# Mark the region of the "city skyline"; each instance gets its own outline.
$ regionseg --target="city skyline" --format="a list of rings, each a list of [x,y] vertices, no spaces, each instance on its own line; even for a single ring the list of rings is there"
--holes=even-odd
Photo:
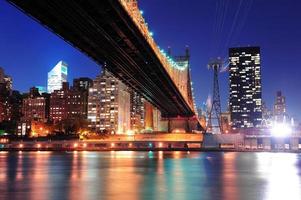
[[[103,0],[99,1],[5,0],[0,3],[0,199],[33,199],[42,197],[46,199],[204,199],[301,199],[301,69],[299,65],[299,55],[301,51],[301,0],[186,0]]]
[[[263,9],[267,9],[267,3],[261,3],[255,0],[251,6],[258,9],[251,9],[241,34],[236,40],[230,42],[229,47],[240,45],[255,44],[261,46],[262,52],[262,58],[263,100],[267,102],[268,107],[272,109],[274,98],[276,91],[281,90],[287,98],[287,113],[300,120],[300,106],[298,103],[301,98],[296,90],[298,89],[300,70],[295,67],[287,67],[282,71],[283,66],[288,65],[293,66],[297,66],[297,56],[295,52],[298,52],[297,45],[301,42],[295,39],[299,30],[293,31],[293,25],[296,25],[299,13],[289,12],[290,9],[296,9],[301,5],[296,1],[291,0],[292,4],[285,4],[285,1],[280,0],[272,5],[274,9],[268,14],[260,14]],[[1,20],[1,25],[6,27],[8,31],[0,33],[4,44],[12,44],[5,48],[1,47],[0,51],[3,57],[3,63],[0,64],[5,70],[7,74],[12,76],[14,80],[14,88],[23,92],[28,91],[28,88],[35,85],[46,85],[47,73],[55,63],[62,59],[66,61],[70,66],[69,83],[74,77],[87,76],[93,78],[99,73],[99,67],[95,63],[59,38],[6,3],[2,1],[1,6],[5,11],[0,14],[4,16]],[[205,51],[211,45],[207,45],[213,38],[208,36],[211,30],[214,19],[209,19],[207,23],[203,21],[196,23],[205,28],[199,28],[193,29],[189,22],[185,23],[185,18],[191,18],[191,14],[184,12],[187,16],[183,15],[181,19],[174,18],[179,10],[188,10],[192,7],[201,9],[202,13],[204,19],[208,19],[207,15],[214,11],[216,1],[212,2],[206,1],[199,3],[194,2],[190,5],[179,2],[173,4],[169,1],[150,3],[146,1],[141,1],[140,6],[144,11],[144,16],[149,24],[151,29],[154,33],[154,37],[158,44],[166,49],[170,45],[174,54],[183,50],[186,44],[190,45],[191,53],[191,57],[192,79],[194,83],[197,105],[201,106],[212,89],[211,82],[211,72],[206,69],[206,65],[210,57],[210,53]],[[222,109],[225,110],[228,97],[228,76],[226,74],[221,74]],[[28,50],[25,54],[23,49],[28,45],[26,38],[31,37],[32,33],[36,36],[35,41],[32,41],[33,48]],[[32,66],[28,68],[33,75],[29,78],[24,77],[24,73],[20,68],[22,67],[27,68],[30,62]],[[280,37],[287,37],[287,32],[291,32],[292,36],[285,44],[283,39],[277,43],[274,41]],[[9,22],[8,18],[13,18],[16,23],[21,26],[9,26]],[[266,21],[280,23],[258,23],[261,18]],[[5,56],[13,51],[18,51],[16,55]],[[275,29],[280,30],[272,36],[269,34]],[[183,32],[176,34],[169,34],[176,32],[183,27]],[[19,56],[22,63],[11,58]],[[159,23],[161,19],[168,20],[168,23]],[[263,25],[270,24],[270,30],[266,29]],[[169,6],[173,6],[168,12],[164,12]],[[276,18],[274,21],[268,16],[269,14]],[[176,22],[180,22],[180,27],[176,26]],[[186,33],[190,31],[189,39]],[[228,47],[221,50],[226,52]],[[257,28],[255,33],[253,32],[254,28]],[[15,39],[15,43],[10,41]],[[231,28],[231,22],[228,23]],[[22,31],[22,37],[19,35]],[[199,32],[200,36],[196,37]],[[298,15],[293,17],[290,15]],[[287,52],[291,52],[290,56]]]

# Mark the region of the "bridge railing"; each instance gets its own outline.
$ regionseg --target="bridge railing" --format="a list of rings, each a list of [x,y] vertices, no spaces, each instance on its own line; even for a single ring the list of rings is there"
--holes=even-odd
[[[158,45],[156,43],[152,35],[152,33],[149,29],[147,24],[137,4],[137,0],[119,0],[119,1],[124,8],[132,19],[143,35],[153,50],[163,66],[173,81],[177,86],[182,95],[191,108],[194,109],[194,106],[189,103],[188,97],[187,90],[183,85],[183,78],[179,78],[179,73],[185,73],[186,75],[188,69],[186,68],[189,66],[178,65],[171,57],[167,56],[164,50],[160,49]],[[187,84],[187,79],[186,82]]]

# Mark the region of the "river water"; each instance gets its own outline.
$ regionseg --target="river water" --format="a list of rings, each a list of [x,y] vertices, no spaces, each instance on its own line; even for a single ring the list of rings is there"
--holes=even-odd
[[[109,152],[0,152],[0,199],[20,199],[24,200],[29,199],[39,200],[48,199],[111,199],[124,200],[147,199],[168,199],[172,200],[183,199],[187,200],[200,199],[225,199],[234,200],[238,199],[301,200],[301,154],[285,153],[254,153],[190,152],[150,152],[112,151]]]

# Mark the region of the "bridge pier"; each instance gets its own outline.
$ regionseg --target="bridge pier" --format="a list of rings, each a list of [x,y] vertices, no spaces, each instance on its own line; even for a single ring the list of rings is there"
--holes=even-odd
[[[181,133],[183,132],[190,133],[195,130],[198,130],[198,120],[194,117],[178,117],[174,118],[165,118],[161,119],[162,128],[165,129],[166,132],[173,133]]]

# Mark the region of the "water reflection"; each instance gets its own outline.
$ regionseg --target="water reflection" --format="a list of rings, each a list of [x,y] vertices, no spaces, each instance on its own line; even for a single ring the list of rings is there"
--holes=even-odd
[[[297,154],[263,153],[209,153],[187,152],[138,152],[122,151],[100,152],[75,152],[62,153],[50,152],[22,152],[0,153],[0,199],[102,199],[213,199],[229,199],[233,200],[240,199],[301,199],[301,190],[300,175],[301,157]]]
[[[223,187],[223,191],[222,196],[223,194],[223,199],[227,199],[236,200],[240,199],[239,196],[237,181],[236,166],[237,153],[233,152],[227,152],[229,153],[225,153],[223,157],[223,166],[222,177]]]
[[[258,154],[258,169],[267,183],[265,193],[265,199],[269,200],[296,199],[301,199],[301,192],[300,171],[300,165],[298,169],[298,161],[300,164],[300,155],[296,154],[286,153],[277,153],[273,154]]]

